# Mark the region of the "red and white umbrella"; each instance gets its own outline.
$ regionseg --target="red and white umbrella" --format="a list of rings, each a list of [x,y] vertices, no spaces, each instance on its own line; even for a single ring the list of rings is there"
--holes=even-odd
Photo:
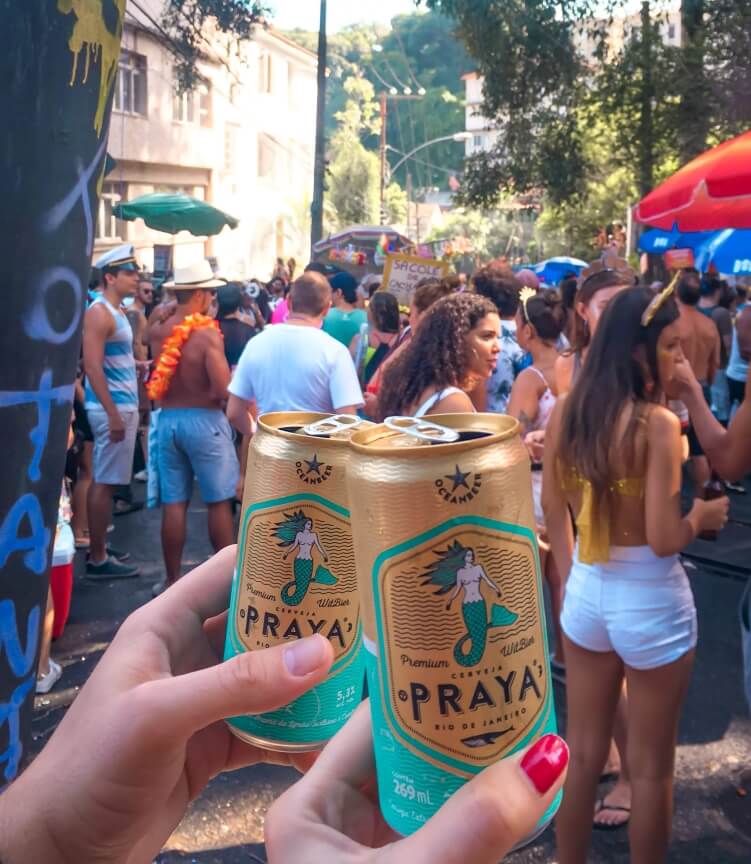
[[[751,130],[709,150],[687,164],[649,193],[634,209],[635,221],[666,230],[676,229],[682,232],[751,228]]]

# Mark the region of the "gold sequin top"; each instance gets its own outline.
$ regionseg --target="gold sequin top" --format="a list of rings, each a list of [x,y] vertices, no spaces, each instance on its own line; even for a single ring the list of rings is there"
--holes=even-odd
[[[610,556],[610,540],[609,521],[607,517],[598,519],[595,512],[593,490],[591,482],[583,477],[575,468],[567,468],[561,471],[561,484],[564,492],[582,492],[582,501],[576,520],[578,531],[578,559],[585,564],[607,563]],[[644,493],[644,479],[635,477],[616,480],[610,485],[610,492],[627,497],[642,497]]]

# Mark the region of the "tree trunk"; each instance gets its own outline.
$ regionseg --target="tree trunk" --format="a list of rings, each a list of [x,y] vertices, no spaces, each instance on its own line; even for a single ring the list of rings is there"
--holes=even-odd
[[[104,168],[112,84],[117,74],[125,1],[71,0],[0,0],[0,28],[5,40],[0,65],[2,124],[0,131],[0,236],[3,247],[0,269],[4,308],[0,321],[0,427],[3,431],[4,482],[0,485],[0,786],[16,777],[29,737],[39,648],[71,412],[98,203],[98,184]]]
[[[688,162],[705,150],[710,124],[709,89],[704,69],[705,59],[705,43],[706,31],[704,19],[706,5],[704,0],[683,0],[681,7],[681,66],[682,72],[680,85],[679,124],[678,132],[680,157],[682,163]]]
[[[650,2],[643,0],[641,8],[641,80],[639,134],[639,186],[641,198],[652,190],[654,169],[654,138],[653,101],[655,97],[655,91],[653,77],[654,35],[650,14]]]

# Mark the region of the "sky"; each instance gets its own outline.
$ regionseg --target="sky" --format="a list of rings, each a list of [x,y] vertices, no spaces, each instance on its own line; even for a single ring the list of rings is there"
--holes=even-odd
[[[375,23],[388,25],[394,15],[416,11],[413,0],[376,0],[372,2],[360,0],[327,0],[327,32],[334,32],[352,23]],[[317,32],[319,19],[319,0],[265,0],[275,13],[272,18],[274,26],[283,30],[298,28]],[[654,5],[674,8],[679,5],[677,0],[660,0]],[[639,9],[640,5],[639,0],[630,0],[626,11],[630,13]]]
[[[334,32],[352,23],[370,23],[389,24],[392,17],[399,14],[415,12],[414,0],[378,0],[372,3],[368,2],[363,3],[356,0],[327,0],[327,32]],[[318,31],[319,13],[319,0],[268,0],[268,5],[276,11],[272,18],[273,25],[279,29],[285,30],[297,28],[313,31]]]

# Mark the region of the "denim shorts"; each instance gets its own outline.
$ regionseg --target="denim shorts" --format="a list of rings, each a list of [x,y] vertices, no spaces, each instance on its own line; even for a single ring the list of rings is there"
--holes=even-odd
[[[224,413],[218,409],[188,408],[163,408],[160,413],[157,430],[160,497],[163,504],[184,503],[191,499],[194,475],[198,482],[204,503],[211,504],[234,498],[239,477],[239,466],[230,425]]]

